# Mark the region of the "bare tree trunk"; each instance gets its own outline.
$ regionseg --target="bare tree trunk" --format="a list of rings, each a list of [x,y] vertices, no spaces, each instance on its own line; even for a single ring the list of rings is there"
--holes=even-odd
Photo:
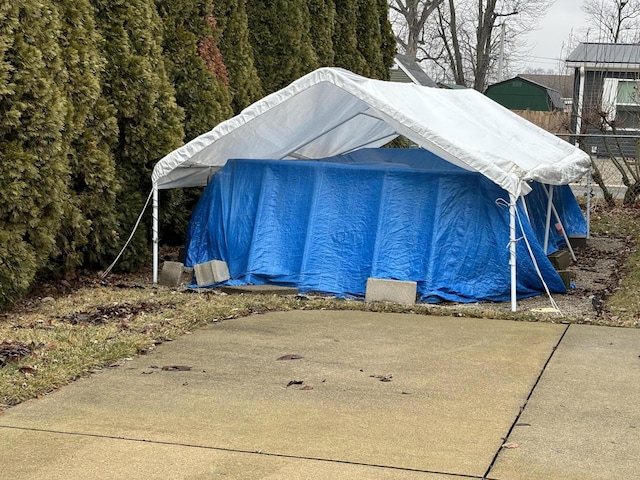
[[[631,205],[635,203],[637,197],[640,192],[640,177],[636,169],[637,158],[633,159],[626,156],[623,151],[619,138],[617,136],[618,131],[614,122],[610,122],[604,117],[602,121],[603,128],[601,128],[602,133],[606,134],[606,126],[610,126],[617,149],[621,156],[621,159],[617,158],[609,145],[608,138],[604,136],[604,142],[607,153],[612,162],[621,175],[622,182],[627,188],[623,200],[623,205]],[[638,153],[636,147],[636,158]]]
[[[420,61],[428,59],[434,62],[430,67],[436,66],[442,69],[444,79],[463,85],[471,84],[475,89],[483,91],[487,84],[487,79],[493,67],[497,43],[495,32],[501,16],[519,15],[508,23],[506,45],[514,46],[517,38],[535,27],[536,22],[553,0],[389,0],[392,13],[396,18],[397,31],[402,31],[402,35],[398,35],[398,41],[408,54],[413,56],[414,52]],[[438,14],[430,15],[436,7]]]
[[[396,35],[397,42],[405,49],[405,54],[415,60],[417,59],[418,47],[421,41],[425,24],[429,17],[444,0],[390,0],[389,5],[390,9],[401,17],[405,23],[406,27],[406,36]]]
[[[597,165],[594,161],[592,157],[590,156],[592,172],[592,178],[595,183],[601,188],[606,205],[610,207],[615,207],[615,201],[613,197],[605,183],[600,171]],[[588,148],[583,137],[578,141],[581,149],[588,153]]]
[[[483,92],[486,85],[486,78],[489,70],[490,62],[492,33],[495,23],[497,17],[495,12],[496,0],[488,0],[485,7],[484,0],[478,1],[478,24],[476,32],[476,51],[474,83],[474,89]]]
[[[452,42],[454,57],[453,65],[455,65],[454,72],[454,78],[457,85],[466,85],[462,56],[458,37],[456,15],[454,3],[454,0],[449,0],[450,14],[450,22]]]

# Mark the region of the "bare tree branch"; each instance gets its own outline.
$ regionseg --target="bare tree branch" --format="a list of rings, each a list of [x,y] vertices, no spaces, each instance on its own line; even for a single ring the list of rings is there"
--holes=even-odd
[[[637,41],[640,35],[640,0],[585,0],[582,8],[588,18],[591,25],[596,28],[600,35],[599,42],[621,43],[625,43]]]
[[[406,54],[420,60],[429,59],[425,63],[428,73],[432,73],[435,78],[473,87],[481,91],[494,79],[500,45],[500,25],[505,23],[505,64],[508,65],[508,58],[520,47],[518,40],[534,27],[553,0],[388,0],[397,23],[393,27]]]
[[[427,19],[444,0],[389,0],[389,7],[400,16],[406,27],[405,31],[396,31],[396,40],[403,48],[405,54],[415,60],[417,57],[419,43],[423,37],[423,33]]]

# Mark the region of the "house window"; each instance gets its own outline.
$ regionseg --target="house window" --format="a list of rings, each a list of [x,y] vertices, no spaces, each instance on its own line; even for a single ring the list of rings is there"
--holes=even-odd
[[[640,82],[633,80],[619,80],[617,91],[617,110],[615,119],[617,127],[622,128],[640,129]]]
[[[640,80],[605,78],[603,87],[602,110],[608,122],[614,122],[615,128],[626,129],[640,129]]]

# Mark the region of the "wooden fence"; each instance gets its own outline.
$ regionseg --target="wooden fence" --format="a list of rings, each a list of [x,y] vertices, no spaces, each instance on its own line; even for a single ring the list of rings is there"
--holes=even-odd
[[[554,134],[561,133],[570,133],[570,113],[557,111],[553,112],[545,111],[517,110],[513,110],[513,112],[542,128]]]

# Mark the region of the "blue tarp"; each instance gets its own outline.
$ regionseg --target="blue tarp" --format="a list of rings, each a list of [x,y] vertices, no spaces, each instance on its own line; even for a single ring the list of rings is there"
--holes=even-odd
[[[275,284],[297,286],[301,292],[322,292],[344,296],[363,296],[368,277],[417,281],[420,300],[427,302],[447,300],[464,302],[509,300],[510,289],[508,208],[496,200],[509,198],[504,190],[480,174],[461,169],[422,149],[364,149],[348,155],[312,161],[231,160],[215,174],[192,214],[186,244],[186,265],[191,266],[215,259],[227,262],[233,284]],[[532,224],[520,205],[519,215],[543,276],[552,292],[565,292],[565,287],[542,250],[546,197],[539,184],[527,198],[527,207]],[[587,229],[580,209],[569,187],[556,187],[556,206],[569,234],[582,234]],[[517,289],[519,299],[544,292],[524,244],[521,240],[517,246]],[[552,227],[550,253],[563,244],[562,236]]]

